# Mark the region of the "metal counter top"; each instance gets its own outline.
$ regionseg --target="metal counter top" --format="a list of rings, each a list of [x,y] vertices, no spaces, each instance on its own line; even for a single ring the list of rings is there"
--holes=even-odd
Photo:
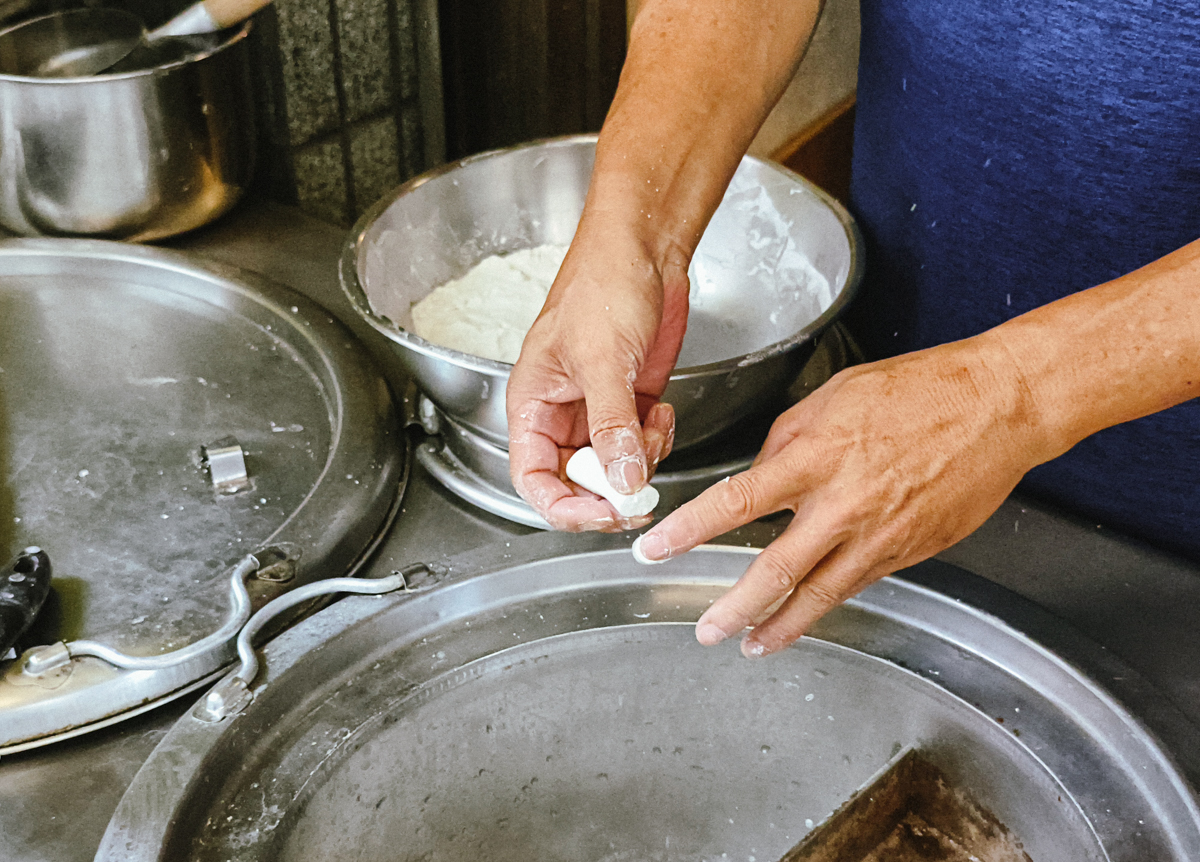
[[[1037,603],[1138,672],[1200,727],[1200,567],[1014,495],[975,534],[938,556]],[[73,740],[0,759],[0,859],[13,862],[84,862],[92,859],[111,815],[134,774],[168,728],[196,699],[190,696],[114,726]],[[354,318],[337,284],[336,262],[347,233],[281,206],[250,203],[211,227],[164,245],[250,269],[297,289],[324,304],[380,354],[386,350],[381,338]],[[465,550],[534,532],[464,505],[415,466],[400,516],[366,574],[384,574],[417,561],[434,562]],[[787,519],[777,516],[722,537],[728,543],[759,545],[778,533]],[[1185,767],[1194,786],[1200,784],[1200,769]],[[1197,758],[1174,752],[1194,765]],[[1120,685],[1121,679],[1099,681]]]

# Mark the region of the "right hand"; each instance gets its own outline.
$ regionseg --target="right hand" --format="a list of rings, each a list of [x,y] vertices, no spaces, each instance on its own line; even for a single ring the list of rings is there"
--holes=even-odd
[[[621,493],[631,493],[646,485],[660,460],[672,449],[675,416],[670,406],[659,401],[677,358],[686,325],[688,302],[687,260],[683,253],[668,254],[665,262],[656,264],[647,248],[625,225],[608,226],[584,219],[539,317],[526,337],[507,387],[510,471],[514,488],[554,529],[572,531],[596,530],[612,532],[642,527],[651,517],[622,518],[608,502],[565,479],[565,463],[575,450],[593,445],[610,483]]]
[[[640,550],[649,561],[664,561],[769,513],[789,510],[795,514],[784,532],[758,555],[736,584],[701,615],[695,631],[700,642],[709,646],[753,626],[741,649],[751,658],[778,651],[802,636],[817,619],[879,578],[928,558],[970,534],[994,512],[1028,470],[1063,451],[1055,434],[1047,431],[1043,410],[1032,395],[1033,387],[1003,335],[995,332],[844,370],[783,414],[775,423],[751,469],[713,485],[642,535]]]
[[[754,134],[791,78],[818,16],[821,0],[780,3],[766,0],[644,0],[632,25],[626,59],[597,144],[587,197],[574,241],[539,318],[527,336],[507,388],[510,472],[514,488],[554,529],[623,531],[644,525],[650,518],[622,519],[610,504],[566,481],[564,470],[569,455],[591,441],[613,487],[625,493],[640,490],[671,447],[674,421],[671,407],[659,402],[680,349],[687,318],[688,262]]]

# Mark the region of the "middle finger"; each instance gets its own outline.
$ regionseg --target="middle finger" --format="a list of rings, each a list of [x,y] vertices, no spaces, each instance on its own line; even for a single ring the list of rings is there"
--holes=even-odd
[[[779,537],[760,553],[734,586],[705,612],[697,622],[696,635],[701,644],[712,645],[734,635],[764,616],[771,606],[790,594],[807,575],[824,560],[834,554],[840,543],[840,538],[819,515],[803,514],[797,516]]]

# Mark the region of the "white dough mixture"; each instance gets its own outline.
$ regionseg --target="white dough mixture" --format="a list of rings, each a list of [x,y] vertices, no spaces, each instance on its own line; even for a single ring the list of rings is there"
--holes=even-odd
[[[413,330],[418,336],[438,345],[473,355],[512,364],[518,359],[523,339],[539,313],[567,251],[567,246],[544,245],[486,258],[461,277],[436,288],[426,297],[412,306]]]

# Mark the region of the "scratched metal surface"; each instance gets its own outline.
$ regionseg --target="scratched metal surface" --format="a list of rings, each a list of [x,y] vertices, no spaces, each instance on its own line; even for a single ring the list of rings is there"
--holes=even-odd
[[[96,637],[132,654],[152,654],[183,645],[218,627],[227,611],[226,571],[242,556],[260,545],[300,506],[324,467],[330,444],[330,397],[316,373],[280,333],[266,328],[214,288],[211,296],[196,295],[193,274],[97,257],[82,262],[60,257],[41,272],[30,272],[22,255],[0,247],[0,544],[10,550],[34,543],[49,550],[54,568],[55,603],[26,638],[27,645]],[[234,434],[246,451],[255,487],[233,495],[216,494],[201,463],[201,446]]]
[[[19,645],[22,649],[63,642],[72,659],[51,674],[40,675],[18,660],[0,667],[0,751],[38,745],[115,720],[186,691],[230,660],[231,642],[221,631],[236,607],[230,588],[230,571],[251,553],[285,554],[292,562],[288,578],[249,577],[247,609],[309,581],[343,574],[358,564],[392,517],[407,474],[407,445],[389,389],[358,342],[327,311],[299,293],[247,272],[148,247],[90,240],[30,239],[0,242],[0,540],[11,549],[34,544],[46,549],[54,566],[53,599]],[[203,447],[233,436],[245,452],[250,486],[230,495],[215,490],[203,462]],[[155,657],[153,669],[127,668],[128,657]]]

